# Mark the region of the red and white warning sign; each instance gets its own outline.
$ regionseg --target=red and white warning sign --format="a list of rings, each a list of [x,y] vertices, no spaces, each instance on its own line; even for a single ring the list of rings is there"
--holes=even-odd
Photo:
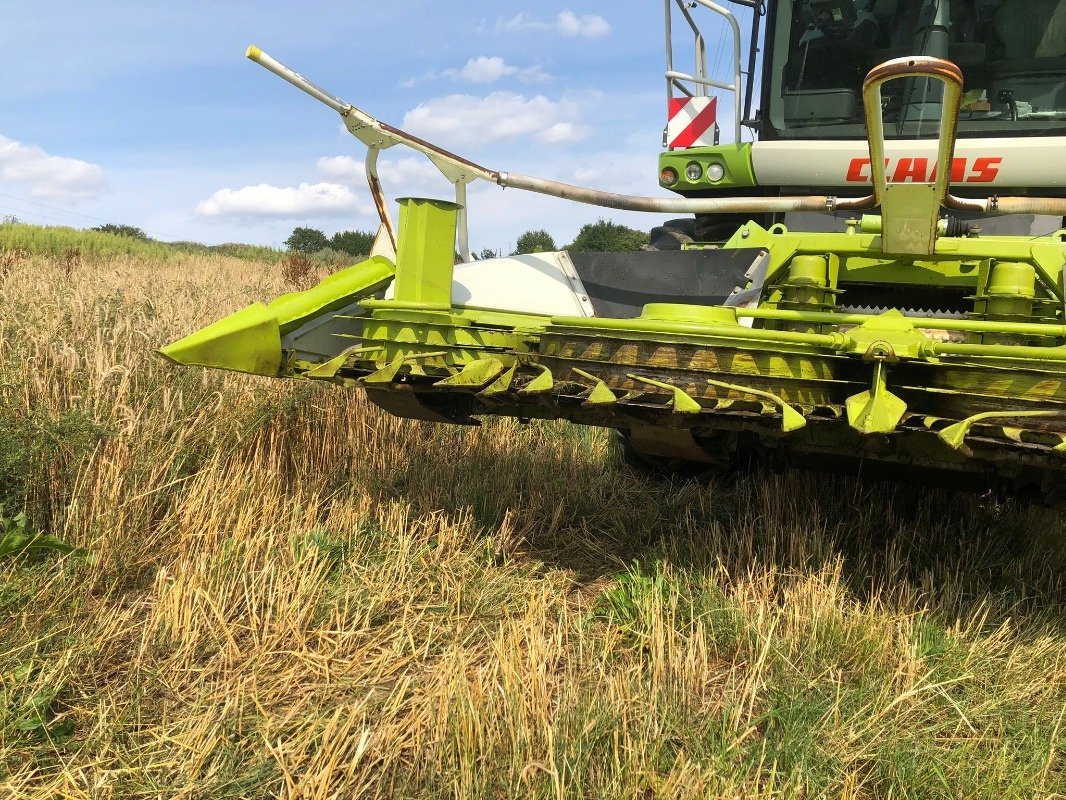
[[[717,97],[683,97],[670,99],[668,111],[669,117],[667,132],[667,147],[671,149],[696,147],[713,145],[716,123]]]

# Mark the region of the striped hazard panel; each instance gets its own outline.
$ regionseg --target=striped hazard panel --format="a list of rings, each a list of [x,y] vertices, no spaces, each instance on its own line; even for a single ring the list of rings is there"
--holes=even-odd
[[[671,149],[714,145],[717,105],[717,98],[701,97],[670,98],[668,107],[669,118],[667,130],[667,147]]]

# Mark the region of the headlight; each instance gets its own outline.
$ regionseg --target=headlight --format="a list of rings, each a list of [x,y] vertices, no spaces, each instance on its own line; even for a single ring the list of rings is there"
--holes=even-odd
[[[711,163],[707,169],[707,178],[712,182],[720,182],[725,176],[725,169],[723,165],[718,163]]]
[[[686,176],[689,182],[697,182],[703,177],[703,167],[697,162],[690,162],[686,167]]]
[[[661,183],[666,186],[672,186],[678,182],[679,178],[678,172],[674,169],[670,167],[661,169],[660,178]]]

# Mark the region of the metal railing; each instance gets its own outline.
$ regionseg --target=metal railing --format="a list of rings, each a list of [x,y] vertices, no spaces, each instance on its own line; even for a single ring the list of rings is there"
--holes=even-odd
[[[665,74],[668,102],[676,97],[676,92],[688,97],[707,97],[709,87],[729,92],[734,95],[733,111],[734,117],[733,131],[736,143],[741,141],[742,110],[741,94],[742,78],[741,33],[738,21],[728,9],[710,0],[664,0],[666,51],[666,67]],[[733,40],[732,49],[733,83],[728,83],[714,79],[708,72],[705,39],[690,10],[700,6],[723,17],[730,26]],[[675,6],[680,12],[693,36],[695,62],[692,75],[675,69],[674,56],[673,15]]]

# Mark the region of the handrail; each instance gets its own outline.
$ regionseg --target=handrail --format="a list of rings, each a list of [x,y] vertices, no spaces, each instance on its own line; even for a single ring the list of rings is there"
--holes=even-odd
[[[871,70],[864,82],[863,95],[866,108],[868,134],[875,195],[880,205],[888,186],[884,163],[884,138],[883,117],[880,100],[880,88],[887,81],[898,78],[919,77],[940,79],[945,85],[939,144],[939,168],[934,191],[941,202],[937,208],[938,215],[941,204],[946,209],[996,216],[1023,214],[1066,216],[1066,198],[1011,196],[1007,197],[993,196],[983,199],[971,199],[958,197],[950,193],[951,168],[944,166],[953,163],[953,158],[963,82],[963,75],[958,66],[947,60],[926,56],[912,56],[888,61]]]
[[[734,118],[734,140],[740,143],[743,113],[741,100],[742,82],[741,55],[741,35],[739,23],[731,11],[710,0],[664,0],[666,44],[666,70],[664,76],[666,80],[668,101],[673,100],[675,81],[687,81],[696,85],[698,92],[688,92],[679,86],[680,90],[689,95],[706,96],[706,86],[732,92],[734,96],[733,110]],[[688,9],[688,4],[697,4],[725,18],[731,28],[733,40],[733,83],[728,83],[714,80],[708,76],[705,43],[699,28]],[[675,70],[673,60],[673,40],[672,5],[677,5],[693,33],[696,58],[694,76]],[[754,8],[754,4],[743,2],[745,6]]]

